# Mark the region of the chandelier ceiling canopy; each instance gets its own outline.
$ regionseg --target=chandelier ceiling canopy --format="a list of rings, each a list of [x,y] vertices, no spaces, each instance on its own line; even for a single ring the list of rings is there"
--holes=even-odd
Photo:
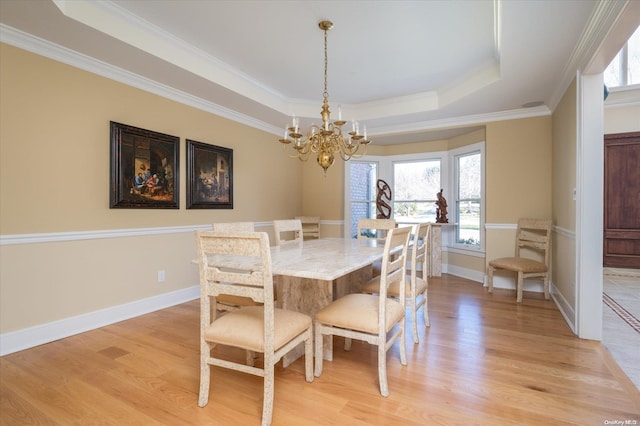
[[[284,149],[290,157],[297,158],[302,161],[307,161],[312,153],[316,154],[317,163],[323,168],[325,175],[328,168],[334,164],[336,154],[345,161],[355,157],[359,157],[365,154],[367,146],[371,141],[367,137],[366,126],[363,126],[362,133],[358,122],[354,120],[351,124],[351,129],[346,136],[341,128],[348,122],[342,120],[341,107],[338,105],[338,119],[332,122],[330,116],[327,82],[328,56],[327,51],[327,33],[333,26],[332,21],[321,21],[318,25],[324,33],[324,86],[320,125],[313,124],[307,129],[306,133],[302,133],[299,127],[299,119],[293,116],[290,126],[285,126],[283,138],[279,139]]]

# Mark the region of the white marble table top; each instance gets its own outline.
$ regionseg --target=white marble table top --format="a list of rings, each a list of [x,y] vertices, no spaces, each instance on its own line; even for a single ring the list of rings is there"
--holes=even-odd
[[[335,238],[310,239],[302,242],[290,242],[271,247],[272,267],[272,275],[278,275],[332,281],[364,267],[382,258],[384,249],[384,240],[366,240]],[[229,268],[246,268],[248,259],[225,256],[216,256],[210,259],[210,263]],[[197,258],[191,262],[197,264]]]
[[[331,281],[364,267],[382,258],[384,247],[384,241],[331,238],[323,238],[314,240],[307,240],[301,243],[286,243],[280,246],[271,247],[272,265],[272,274],[277,275],[282,275]]]

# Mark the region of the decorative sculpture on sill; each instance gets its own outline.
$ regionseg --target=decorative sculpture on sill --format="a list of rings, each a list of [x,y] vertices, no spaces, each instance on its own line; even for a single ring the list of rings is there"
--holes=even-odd
[[[384,201],[383,197],[390,202],[392,193],[390,188],[388,184],[382,179],[377,179],[377,193],[376,202],[377,214],[376,219],[389,219],[391,216],[391,207],[388,203]]]
[[[436,210],[436,223],[448,223],[447,214],[447,204],[446,199],[442,196],[443,188],[441,191],[437,193],[437,202],[435,203],[437,207]]]

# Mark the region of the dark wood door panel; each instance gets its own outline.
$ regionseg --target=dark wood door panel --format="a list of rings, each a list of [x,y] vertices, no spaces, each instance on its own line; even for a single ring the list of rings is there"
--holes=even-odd
[[[640,131],[630,133],[605,135],[604,146],[604,229],[603,242],[604,253],[603,266],[640,268]]]

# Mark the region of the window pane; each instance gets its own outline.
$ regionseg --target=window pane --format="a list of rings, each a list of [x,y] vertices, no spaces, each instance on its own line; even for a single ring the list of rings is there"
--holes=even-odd
[[[620,51],[609,65],[605,71],[603,75],[604,82],[606,86],[611,87],[617,87],[622,84],[621,79],[621,59],[622,51]]]
[[[435,205],[433,202],[398,202],[394,204],[394,219],[399,223],[412,223],[435,222],[436,218]]]
[[[480,246],[480,216],[482,177],[481,152],[476,152],[467,155],[463,155],[456,157],[457,196],[455,201],[456,243],[476,246]]]
[[[480,201],[462,201],[457,203],[457,212],[459,225],[457,228],[457,243],[473,245],[480,245]]]
[[[640,27],[638,27],[627,43],[628,49],[628,68],[627,81],[629,85],[640,84]]]
[[[364,163],[352,162],[350,165],[350,186],[351,200],[366,201],[375,200],[376,194],[375,184],[377,179],[377,163]]]
[[[605,85],[609,87],[617,87],[629,85],[640,84],[640,27],[638,27],[629,39],[625,45],[608,66],[603,75]]]
[[[470,155],[459,157],[458,165],[459,193],[458,199],[462,200],[467,199],[479,199],[481,196],[481,155],[478,153]]]
[[[394,187],[393,196],[394,200],[402,201],[413,200],[436,200],[436,195],[440,190],[440,160],[429,160],[431,161],[409,162],[400,162],[394,163]]]

